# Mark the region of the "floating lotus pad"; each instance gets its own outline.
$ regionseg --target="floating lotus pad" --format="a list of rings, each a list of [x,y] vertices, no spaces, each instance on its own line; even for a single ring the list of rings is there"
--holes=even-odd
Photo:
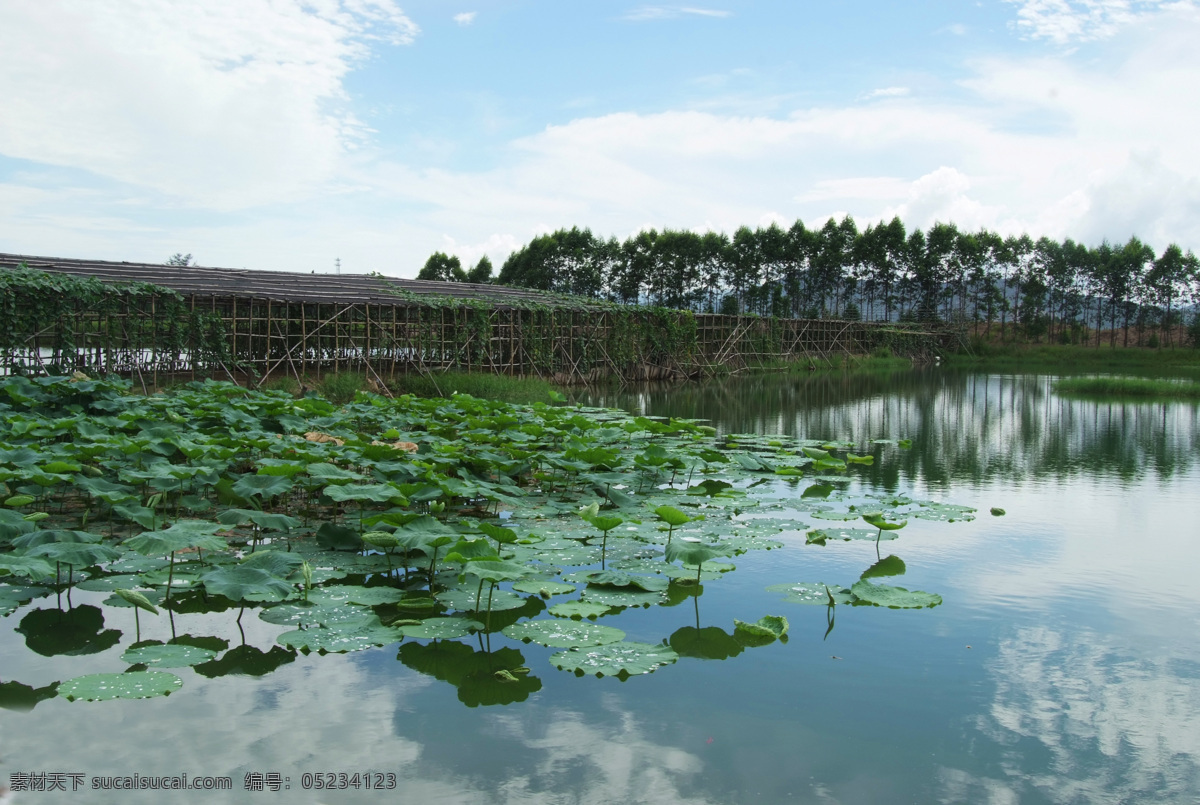
[[[547,580],[524,580],[513,584],[512,589],[517,592],[538,595],[544,597],[571,593],[576,590],[576,585]]]
[[[587,602],[605,605],[611,607],[648,607],[666,601],[664,592],[600,587],[589,587],[582,592],[582,598]]]
[[[308,603],[300,602],[291,602],[269,607],[259,612],[259,619],[277,625],[330,626],[343,623],[360,621],[364,616],[363,610],[356,607],[311,599]]]
[[[132,664],[139,664],[162,668],[175,668],[192,666],[212,660],[219,652],[195,646],[180,644],[157,644],[131,648],[122,654],[122,661]]]
[[[405,636],[399,629],[383,625],[377,617],[372,615],[360,620],[335,624],[331,626],[317,627],[284,633],[277,638],[276,642],[286,647],[300,650],[317,651],[323,653],[341,653],[361,650],[375,646],[381,646],[399,642]]]
[[[416,625],[408,624],[403,626],[398,629],[405,637],[423,639],[451,639],[463,637],[484,629],[485,625],[472,619],[457,617],[445,617],[441,618],[429,618]]]
[[[608,676],[624,677],[649,674],[658,668],[676,662],[679,655],[668,646],[628,641],[622,641],[596,647],[584,648],[574,648],[554,654],[549,658],[551,663],[561,670],[573,671],[577,675],[593,674],[599,677]]]
[[[494,612],[517,609],[525,605],[527,599],[510,591],[496,589],[490,593],[486,585],[476,600],[478,585],[472,585],[468,588],[460,588],[438,593],[435,597],[437,601],[458,611],[477,611],[482,612],[489,609]]]
[[[569,648],[584,646],[595,646],[618,642],[624,639],[625,632],[616,628],[596,624],[556,619],[552,620],[541,619],[521,622],[506,627],[502,630],[505,635],[513,639],[528,642],[532,641],[548,647]]]
[[[168,695],[182,687],[183,681],[176,675],[163,671],[137,671],[124,673],[102,673],[83,676],[61,682],[58,687],[58,695],[69,700],[100,701],[118,699],[145,699]]]
[[[851,592],[861,601],[878,606],[896,609],[912,609],[932,607],[942,604],[942,596],[919,591],[910,591],[904,588],[882,585],[876,585],[864,580],[860,580],[852,586]]]
[[[594,619],[611,611],[612,607],[605,604],[578,600],[566,602],[549,607],[548,612],[556,617],[578,619],[585,618]]]
[[[852,591],[838,585],[829,585],[822,583],[801,582],[797,583],[771,585],[765,588],[767,592],[786,594],[784,600],[794,603],[814,605],[829,605],[832,594],[834,604],[842,604],[854,602],[855,596]]]

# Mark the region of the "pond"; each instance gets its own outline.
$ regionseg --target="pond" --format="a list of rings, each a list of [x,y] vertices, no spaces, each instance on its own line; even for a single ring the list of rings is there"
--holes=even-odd
[[[732,482],[743,499],[706,499],[707,525],[730,516],[723,528],[781,546],[726,558],[737,570],[705,571],[700,587],[675,583],[653,603],[604,614],[594,624],[619,626],[627,640],[671,647],[677,657],[646,675],[581,677],[551,662],[561,650],[494,632],[449,642],[418,639],[347,653],[296,653],[277,642],[290,627],[197,606],[156,616],[106,605],[110,592],[81,589],[14,605],[0,629],[0,784],[28,783],[23,774],[58,774],[66,792],[12,792],[13,802],[160,803],[162,791],[94,791],[108,776],[229,776],[233,790],[176,792],[170,802],[330,802],[595,803],[1196,802],[1200,794],[1200,546],[1200,405],[1096,401],[1057,396],[1050,377],[929,371],[890,375],[734,378],[705,386],[594,395],[581,401],[646,415],[710,420],[721,446],[760,456],[806,439],[875,458],[846,468],[848,482],[827,481],[808,464],[796,475],[743,468]],[[220,652],[209,664],[172,669],[185,683],[168,697],[88,702],[56,696],[49,686],[92,673],[123,671],[136,630],[154,643],[187,633]],[[888,608],[845,594],[869,568],[867,585],[930,593],[922,608]],[[868,529],[859,515],[875,507],[904,515],[908,525],[874,539],[838,540],[839,529]],[[768,616],[787,618],[786,640],[755,639],[734,625]],[[498,695],[491,673],[498,669],[519,672]],[[606,548],[621,557],[624,522]]]

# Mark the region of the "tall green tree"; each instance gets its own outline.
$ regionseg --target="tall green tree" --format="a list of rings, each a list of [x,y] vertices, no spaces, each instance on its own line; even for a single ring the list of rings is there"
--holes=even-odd
[[[460,259],[456,256],[450,256],[441,252],[435,252],[427,261],[418,274],[416,279],[423,280],[457,282],[466,281],[467,276],[462,267]]]

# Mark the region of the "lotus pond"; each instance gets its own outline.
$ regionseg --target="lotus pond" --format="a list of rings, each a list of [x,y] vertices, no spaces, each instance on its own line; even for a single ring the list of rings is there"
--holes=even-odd
[[[1197,591],[1200,407],[1192,403],[1103,403],[1055,396],[1051,377],[935,374],[759,379],[519,407],[458,396],[446,401],[362,396],[348,406],[208,382],[145,398],[118,381],[8,378],[0,386],[0,610],[10,628],[0,630],[0,786],[40,773],[82,775],[79,791],[13,793],[20,802],[112,802],[112,792],[90,790],[92,777],[134,775],[230,776],[232,791],[177,791],[172,801],[374,802],[386,796],[442,802],[1194,802],[1200,793],[1200,595]],[[162,802],[161,791],[122,791],[120,802]]]

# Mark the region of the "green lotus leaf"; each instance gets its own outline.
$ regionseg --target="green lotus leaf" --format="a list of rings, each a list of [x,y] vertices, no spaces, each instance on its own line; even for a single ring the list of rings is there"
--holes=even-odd
[[[814,605],[822,605],[851,603],[855,597],[850,590],[838,585],[828,585],[821,583],[808,583],[802,582],[771,585],[765,588],[768,592],[785,594],[785,600],[794,603]]]
[[[1007,513],[1003,508],[995,507],[990,508],[990,513],[994,516],[1003,516]]]
[[[285,580],[301,569],[304,559],[299,554],[278,550],[260,550],[245,556],[239,564],[243,567],[254,567],[265,571],[271,575]]]
[[[672,649],[661,644],[652,644],[629,641],[622,641],[596,647],[574,648],[552,655],[549,662],[561,670],[572,671],[578,675],[594,674],[599,677],[607,676],[626,677],[651,673],[658,668],[676,662],[679,655]]]
[[[857,455],[853,453],[848,453],[846,457],[846,463],[853,463],[869,465],[874,463],[874,455]]]
[[[198,548],[204,550],[226,550],[228,546],[224,539],[216,536],[215,532],[222,528],[222,524],[196,520],[181,520],[165,530],[143,532],[124,541],[123,546],[146,556],[160,556],[190,548]]]
[[[206,589],[210,594],[223,596],[233,601],[278,601],[286,598],[295,592],[293,585],[260,568],[243,566],[220,568],[204,575],[200,579]]]
[[[362,549],[363,541],[358,532],[350,528],[326,522],[319,527],[315,534],[318,545],[326,550],[355,552]]]
[[[661,603],[665,600],[664,591],[644,591],[639,589],[602,587],[589,587],[582,592],[582,598],[588,602],[605,605],[611,607],[646,607]]]
[[[935,503],[922,504],[920,509],[910,514],[917,519],[942,522],[971,521],[975,519],[974,514],[977,510],[971,507],[953,504]]]
[[[325,483],[347,483],[353,481],[363,480],[364,476],[358,473],[346,470],[329,463],[316,463],[306,466],[307,474],[313,478]]]
[[[379,503],[395,502],[403,506],[408,502],[395,485],[389,484],[355,485],[348,484],[327,486],[323,491],[324,495],[337,502],[356,501],[367,501]]]
[[[766,639],[770,641],[783,638],[788,633],[789,625],[785,616],[766,616],[753,623],[749,623],[735,619],[735,638],[744,635],[750,637],[753,642],[759,639]]]
[[[281,645],[298,650],[315,651],[322,653],[341,653],[357,651],[376,646],[383,646],[401,641],[404,636],[399,629],[383,625],[377,616],[370,615],[359,620],[288,632],[279,636],[275,641]]]
[[[515,581],[525,579],[536,572],[527,566],[513,562],[497,559],[480,559],[467,562],[462,569],[465,573],[490,582]]]
[[[288,493],[293,488],[293,482],[286,477],[269,475],[246,474],[241,476],[232,486],[232,492],[244,498],[257,497],[267,499]]]
[[[0,576],[11,575],[36,580],[53,576],[55,572],[55,565],[46,560],[35,557],[21,556],[10,554],[0,554]]]
[[[680,510],[670,506],[664,505],[656,508],[654,511],[656,515],[670,526],[675,527],[681,526],[693,521],[695,518],[689,516]]]
[[[169,668],[189,667],[212,660],[219,652],[195,646],[174,643],[147,645],[131,648],[122,654],[122,661],[132,664],[142,664],[150,667]]]
[[[301,520],[284,515],[269,513],[251,509],[232,508],[221,512],[215,517],[220,524],[233,526],[249,524],[257,525],[261,529],[287,532],[301,525]]]
[[[43,557],[47,560],[80,567],[87,567],[112,561],[120,557],[120,552],[108,546],[90,543],[55,542],[41,544],[28,550],[24,555],[31,558]]]
[[[923,608],[936,606],[942,603],[942,596],[919,591],[910,591],[904,588],[873,584],[865,580],[860,580],[851,587],[851,592],[860,600],[878,606],[896,609]]]
[[[529,621],[523,621],[506,627],[502,630],[504,634],[512,639],[528,642],[535,642],[548,647],[567,648],[583,646],[594,646],[617,642],[624,639],[626,633],[616,628],[585,622],[580,622],[558,619],[540,619]]]
[[[556,617],[578,619],[585,618],[594,619],[611,611],[613,607],[593,602],[577,600],[565,602],[549,607],[548,612]]]
[[[405,595],[404,591],[390,586],[367,587],[346,585],[338,585],[347,591],[346,599],[348,603],[364,606],[372,606],[397,603],[403,599]]]
[[[465,563],[472,560],[483,559],[500,560],[494,545],[485,538],[480,538],[472,540],[462,539],[448,548],[445,559],[448,562]]]
[[[872,512],[862,514],[862,519],[875,528],[885,531],[893,531],[902,529],[907,525],[907,521],[889,522],[883,519],[883,515],[877,512]]]
[[[546,580],[529,579],[513,583],[512,589],[517,592],[538,595],[544,598],[563,594],[572,593],[577,589],[576,585]]]
[[[405,637],[421,639],[453,639],[467,636],[484,629],[484,624],[470,618],[454,617],[425,618],[419,625],[406,625],[399,628]]]
[[[665,557],[668,562],[680,561],[686,565],[697,567],[712,559],[720,557],[727,557],[730,552],[727,545],[709,545],[684,541],[679,541],[668,545],[665,551]]]
[[[259,614],[259,618],[266,622],[279,625],[318,626],[330,626],[335,624],[353,621],[360,621],[364,616],[363,609],[354,606],[342,605],[346,602],[294,601],[264,608]]]
[[[808,544],[824,545],[827,540],[869,540],[874,541],[878,539],[884,541],[897,539],[898,535],[894,532],[885,530],[881,533],[874,530],[843,527],[829,527],[824,529],[809,531],[806,538]]]
[[[810,447],[803,447],[802,450],[806,456],[815,460],[830,459],[830,453],[826,450]]]
[[[860,515],[857,511],[849,511],[845,512],[832,510],[818,510],[811,512],[811,516],[816,519],[836,521],[850,521],[859,519]]]
[[[633,587],[650,592],[661,592],[669,586],[668,580],[658,577],[635,575],[619,571],[593,570],[577,572],[564,577],[565,581],[576,582],[613,587]]]
[[[183,681],[172,673],[161,671],[137,671],[124,673],[100,673],[83,676],[61,682],[58,687],[58,695],[68,700],[100,701],[118,699],[144,699],[168,695],[182,687]]]
[[[477,587],[473,584],[469,589],[465,588],[454,589],[438,593],[435,597],[437,601],[458,611],[477,611],[482,612],[489,609],[494,612],[516,609],[525,605],[527,599],[509,591],[503,590],[494,590],[490,594],[488,588],[483,590],[480,599],[476,600]]]
[[[489,538],[501,544],[510,544],[517,541],[517,535],[515,531],[511,529],[487,523],[480,523],[478,527],[480,532],[484,534]]]

